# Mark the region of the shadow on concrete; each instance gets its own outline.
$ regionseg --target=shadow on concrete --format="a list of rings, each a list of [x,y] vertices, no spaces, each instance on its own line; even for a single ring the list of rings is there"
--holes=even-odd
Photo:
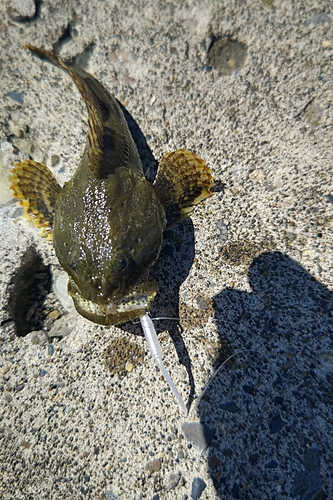
[[[188,404],[192,403],[195,391],[194,380],[191,368],[191,361],[186,347],[181,335],[181,329],[179,323],[179,288],[187,277],[192,266],[195,253],[194,244],[194,229],[191,219],[187,218],[181,223],[164,233],[162,250],[156,264],[150,269],[150,276],[158,282],[159,291],[150,312],[151,317],[173,318],[170,320],[162,320],[153,322],[157,333],[167,330],[173,341],[179,361],[186,369],[190,383],[190,392]],[[147,179],[152,183],[156,175],[158,165],[140,128],[129,112],[118,102],[122,110],[139,153]],[[118,327],[126,331],[138,335],[143,335],[141,325],[137,323],[126,323]]]
[[[329,498],[333,490],[332,464],[333,460],[333,425],[332,410],[333,374],[333,294],[296,262],[282,253],[262,253],[250,266],[248,274],[251,293],[227,288],[215,297],[215,317],[222,345],[227,346],[227,352],[237,354],[222,367],[210,384],[198,407],[202,424],[216,428],[216,433],[207,455],[210,473],[219,499],[280,499],[295,498],[305,500]]]
[[[51,285],[52,277],[50,271],[49,266],[44,265],[42,258],[33,246],[30,246],[22,257],[19,268],[9,283],[7,290],[8,296],[9,321],[14,321],[17,337],[23,337],[33,331],[41,329],[46,318],[46,312],[44,308],[44,303],[47,296],[51,289]]]
[[[130,131],[133,139],[135,143],[140,156],[146,178],[151,182],[153,182],[155,178],[157,171],[158,167],[158,163],[155,159],[150,149],[145,137],[136,121],[123,105],[118,101],[117,101],[123,113]]]

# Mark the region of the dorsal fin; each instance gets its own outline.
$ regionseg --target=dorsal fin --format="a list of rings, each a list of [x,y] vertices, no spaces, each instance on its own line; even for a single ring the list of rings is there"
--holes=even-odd
[[[142,165],[126,121],[117,100],[91,75],[81,68],[74,66],[68,64],[57,55],[44,49],[37,48],[27,43],[24,47],[35,53],[41,57],[49,60],[57,66],[64,69],[70,74],[86,103],[89,114],[88,122],[89,126],[88,140],[90,146],[88,150],[89,166],[93,174],[98,178],[107,178],[109,174],[114,173],[117,168],[121,166],[136,168],[142,171]]]

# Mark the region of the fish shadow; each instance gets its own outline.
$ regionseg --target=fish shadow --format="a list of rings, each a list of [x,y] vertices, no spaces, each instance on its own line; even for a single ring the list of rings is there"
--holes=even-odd
[[[183,222],[164,232],[161,252],[157,261],[150,271],[150,276],[156,280],[158,285],[158,293],[150,312],[151,318],[169,318],[153,321],[157,333],[167,330],[174,344],[179,361],[186,369],[190,384],[190,392],[188,406],[192,403],[195,391],[194,380],[191,367],[191,360],[181,334],[181,328],[179,322],[179,290],[181,285],[186,279],[192,266],[195,254],[194,241],[194,230],[192,220],[188,217]],[[134,119],[122,104],[118,101],[128,125],[132,136],[138,150],[146,178],[152,183],[157,173],[158,165],[140,128]],[[137,335],[143,335],[140,323],[136,322],[129,322],[118,326],[125,331]]]
[[[198,411],[202,425],[215,429],[215,436],[208,451],[208,467],[219,498],[251,499],[256,498],[298,498],[304,500],[328,497],[331,486],[329,472],[333,458],[333,422],[331,418],[333,383],[333,293],[314,278],[299,263],[279,252],[262,254],[253,261],[248,271],[248,276],[251,292],[226,288],[214,298],[215,316],[222,349],[215,369],[221,367],[207,387],[198,404]]]
[[[117,100],[118,103],[122,111],[126,121],[140,157],[145,175],[148,181],[152,183],[154,180],[157,172],[158,166],[158,161],[156,161],[153,155],[145,137],[136,121],[123,105]]]

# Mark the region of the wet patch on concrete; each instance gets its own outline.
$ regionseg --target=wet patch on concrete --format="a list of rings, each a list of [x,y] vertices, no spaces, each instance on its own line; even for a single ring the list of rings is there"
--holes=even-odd
[[[219,38],[212,41],[208,51],[208,59],[210,66],[220,71],[224,75],[231,75],[234,71],[239,70],[244,66],[247,54],[247,46],[244,42],[240,42],[226,38]]]
[[[144,349],[135,342],[133,342],[125,338],[117,338],[113,339],[110,339],[108,345],[103,354],[103,358],[106,369],[113,375],[123,376],[131,372],[134,366],[142,363],[145,354]]]

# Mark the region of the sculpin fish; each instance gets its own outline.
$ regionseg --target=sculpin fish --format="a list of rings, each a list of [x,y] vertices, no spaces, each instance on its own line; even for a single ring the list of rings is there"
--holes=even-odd
[[[31,51],[66,71],[73,79],[87,106],[89,129],[87,144],[80,163],[71,180],[61,187],[52,173],[44,164],[29,160],[16,164],[11,174],[11,189],[23,207],[25,215],[43,230],[43,235],[52,240],[59,262],[69,275],[68,290],[79,313],[93,322],[105,325],[115,325],[140,317],[149,311],[157,292],[157,282],[145,278],[149,269],[156,261],[160,253],[164,229],[179,222],[191,212],[195,205],[212,195],[211,189],[214,183],[211,173],[205,162],[195,154],[183,149],[165,154],[160,162],[155,181],[152,185],[145,177],[140,158],[122,111],[116,99],[91,75],[79,67],[69,64],[53,53],[30,45],[25,45]]]

